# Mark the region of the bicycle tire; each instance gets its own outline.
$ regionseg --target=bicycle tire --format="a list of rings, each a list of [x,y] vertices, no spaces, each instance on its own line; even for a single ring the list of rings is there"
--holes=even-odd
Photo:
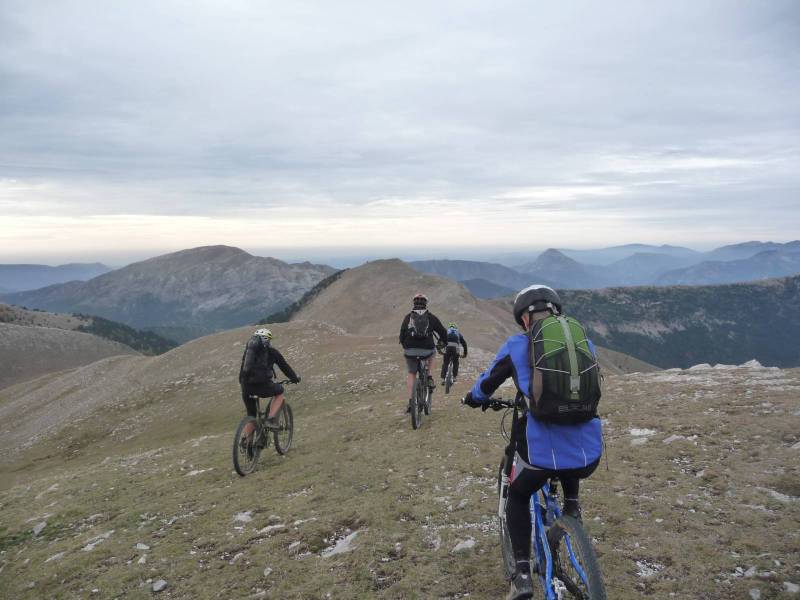
[[[449,394],[449,392],[451,388],[453,383],[452,374],[452,367],[450,366],[449,365],[445,380],[445,394]]]
[[[506,577],[510,580],[516,568],[516,562],[506,520],[498,514],[498,527],[500,538],[502,558]],[[497,484],[498,502],[501,491],[502,481],[502,476],[506,458],[504,457],[501,461],[498,472],[498,480]]]
[[[285,400],[277,414],[278,424],[281,429],[273,432],[274,446],[279,455],[285,455],[290,449],[293,437],[293,413],[290,405]]]
[[[552,526],[548,532],[548,538],[551,542],[551,550],[553,557],[554,576],[566,582],[563,577],[564,566],[575,571],[568,554],[566,540],[569,539],[574,554],[586,576],[585,582],[578,577],[585,595],[577,596],[574,591],[567,586],[572,597],[583,597],[592,600],[606,600],[607,598],[599,563],[590,538],[578,520],[568,515],[562,515]],[[553,540],[557,542],[553,547]]]
[[[250,416],[244,416],[240,422],[236,430],[233,443],[233,463],[235,471],[242,477],[252,473],[255,469],[261,452],[261,449],[256,442],[260,433],[260,428],[256,419]],[[244,429],[250,422],[254,425],[253,433],[248,440],[244,434]]]
[[[433,390],[430,388],[426,388],[425,398],[425,402],[423,404],[423,409],[426,416],[430,416],[432,409],[432,400]]]
[[[411,415],[412,427],[415,431],[420,427],[422,419],[422,403],[425,401],[420,401],[421,388],[425,388],[420,376],[418,373],[417,379],[415,383],[411,409]]]

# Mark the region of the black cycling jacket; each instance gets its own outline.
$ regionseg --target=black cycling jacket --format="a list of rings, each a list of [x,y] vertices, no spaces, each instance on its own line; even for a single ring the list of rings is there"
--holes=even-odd
[[[239,381],[249,383],[263,383],[274,379],[273,365],[277,365],[289,380],[297,380],[297,375],[278,350],[270,345],[266,347],[258,336],[253,336],[248,342],[242,358],[239,376]]]
[[[427,313],[429,319],[428,336],[422,339],[415,339],[409,333],[409,324],[411,313],[406,315],[401,325],[399,340],[404,349],[408,348],[435,349],[435,342],[433,337],[433,333],[437,334],[440,340],[446,340],[447,335],[447,331],[438,318],[429,311]]]
[[[462,334],[456,330],[454,333],[449,329],[448,330],[447,340],[448,344],[448,349],[452,348],[453,350],[457,352],[457,348],[450,345],[452,343],[460,344],[463,348],[464,353],[466,356],[468,349],[466,341]]]

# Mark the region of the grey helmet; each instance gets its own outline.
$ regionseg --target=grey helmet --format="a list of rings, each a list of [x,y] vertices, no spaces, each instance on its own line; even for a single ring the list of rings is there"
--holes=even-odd
[[[527,312],[550,309],[557,313],[561,313],[562,307],[561,300],[557,292],[548,286],[541,284],[533,284],[520,291],[517,295],[514,302],[513,309],[514,318],[519,325],[524,328],[524,324],[522,320],[522,315]]]

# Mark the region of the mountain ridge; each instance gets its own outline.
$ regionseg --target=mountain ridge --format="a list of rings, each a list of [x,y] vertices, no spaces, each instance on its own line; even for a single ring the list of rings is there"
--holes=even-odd
[[[752,257],[727,261],[704,261],[695,265],[668,271],[661,275],[656,283],[660,285],[699,285],[733,283],[745,281],[754,281],[776,277],[784,276],[789,272],[800,273],[800,250],[793,252],[781,249],[763,250]]]
[[[0,304],[0,388],[47,373],[89,364],[97,360],[111,356],[142,353],[151,355],[165,352],[175,347],[175,343],[149,332],[138,331],[123,324],[88,315],[51,313],[39,310],[30,310],[22,307]]]
[[[46,287],[38,290],[3,295],[4,301],[57,311],[88,313],[140,328],[185,326],[188,330],[209,332],[253,322],[287,305],[335,270],[325,265],[291,264],[272,258],[256,257],[238,248],[219,245],[189,249],[148,259],[99,276],[87,282],[73,282]]]
[[[4,293],[10,293],[41,288],[47,286],[78,280],[85,281],[112,270],[112,268],[98,262],[93,263],[68,263],[55,266],[35,264],[0,264],[0,290]]]
[[[504,288],[518,289],[535,282],[562,289],[599,289],[607,287],[686,284],[699,285],[753,281],[765,278],[789,276],[800,272],[800,259],[794,257],[800,253],[800,240],[781,244],[770,242],[749,242],[702,253],[686,248],[665,245],[655,246],[632,244],[596,250],[572,251],[550,248],[538,255],[535,260],[518,264],[514,267],[478,261],[459,261],[444,259],[424,261],[413,261],[409,263],[420,271],[441,275],[462,283],[471,280],[483,280],[500,287],[494,290],[486,284],[472,283],[477,295],[488,298],[502,296]],[[728,255],[746,258],[719,259]]]
[[[458,401],[490,356],[479,355],[464,361],[464,372],[451,396],[435,392],[432,413],[417,432],[411,431],[405,411],[404,378],[395,340],[352,335],[320,322],[296,321],[273,326],[277,345],[304,380],[286,391],[294,411],[295,439],[287,457],[266,449],[255,473],[242,480],[231,470],[231,440],[243,412],[235,376],[250,327],[204,337],[158,357],[117,357],[0,392],[0,503],[3,507],[1,596],[11,598],[85,597],[88,589],[109,597],[147,596],[154,581],[165,580],[169,597],[202,598],[213,596],[290,598],[345,597],[499,598],[507,592],[496,527],[496,475],[505,442],[500,434],[501,415],[466,409]],[[795,526],[798,517],[796,396],[800,388],[800,372],[748,366],[606,376],[600,407],[610,468],[601,468],[580,486],[585,525],[599,554],[609,596],[621,600],[678,596],[718,598],[745,597],[752,588],[777,598],[794,576]],[[668,536],[652,523],[679,523],[683,534]]]
[[[800,347],[796,344],[800,331],[800,275],[754,282],[701,286],[673,286],[667,287],[645,286],[591,290],[559,290],[566,312],[584,322],[596,342],[664,368],[685,368],[698,363],[740,364],[754,357],[763,364],[784,367],[800,367]]]

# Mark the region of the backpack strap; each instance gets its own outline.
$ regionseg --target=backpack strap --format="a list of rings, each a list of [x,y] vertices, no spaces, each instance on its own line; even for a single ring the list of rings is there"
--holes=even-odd
[[[567,319],[562,316],[555,317],[561,325],[564,335],[570,363],[570,389],[571,397],[576,400],[580,399],[580,374],[575,343],[571,331],[570,325]]]

